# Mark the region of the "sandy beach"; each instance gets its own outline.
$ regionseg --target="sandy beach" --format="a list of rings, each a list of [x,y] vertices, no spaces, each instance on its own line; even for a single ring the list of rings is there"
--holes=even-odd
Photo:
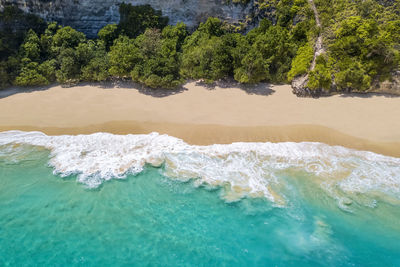
[[[210,89],[195,82],[189,82],[180,90],[173,91],[141,89],[129,84],[109,85],[83,85],[67,88],[55,86],[38,90],[20,91],[13,89],[0,92],[0,131],[12,130],[41,131],[49,135],[70,134],[86,134],[96,132],[108,132],[118,134],[137,134],[155,132],[168,134],[182,139],[189,143],[203,145],[216,143],[249,142],[315,141],[362,150],[367,150],[400,158],[400,97],[369,95],[339,95],[317,99],[307,98],[299,98],[292,94],[290,86],[261,84],[256,86],[242,87],[235,85],[226,85]]]

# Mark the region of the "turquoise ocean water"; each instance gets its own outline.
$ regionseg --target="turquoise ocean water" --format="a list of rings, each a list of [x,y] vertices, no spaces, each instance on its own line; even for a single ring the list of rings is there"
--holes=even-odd
[[[39,133],[7,132],[0,135],[0,266],[400,266],[400,159],[385,157],[367,152],[360,152],[315,143],[245,144],[198,147],[190,146],[175,138],[156,134],[139,136],[117,136],[102,134],[87,136],[49,137]]]

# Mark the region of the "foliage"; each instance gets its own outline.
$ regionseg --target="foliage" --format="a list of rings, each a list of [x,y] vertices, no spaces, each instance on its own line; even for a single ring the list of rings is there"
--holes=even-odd
[[[45,85],[56,81],[62,83],[75,83],[81,81],[104,81],[111,77],[128,78],[152,88],[172,88],[181,84],[185,78],[201,79],[210,82],[230,77],[241,83],[256,83],[264,81],[279,83],[291,81],[296,76],[308,73],[308,87],[312,90],[335,88],[340,91],[368,90],[374,82],[389,79],[392,72],[399,69],[400,55],[400,1],[389,1],[384,5],[374,0],[315,0],[322,24],[322,30],[316,26],[313,12],[307,0],[260,0],[256,2],[260,8],[274,6],[273,20],[262,19],[258,26],[245,34],[235,33],[231,26],[217,18],[209,18],[190,34],[183,23],[167,27],[168,19],[148,5],[134,6],[124,3],[120,5],[121,23],[107,25],[98,32],[98,39],[88,40],[84,34],[69,27],[62,27],[53,22],[46,25],[39,17],[26,14],[12,6],[7,6],[0,14],[0,87],[8,86],[13,83],[20,86]],[[313,44],[321,33],[326,53],[317,57],[314,70],[309,70],[314,54]],[[247,0],[233,0],[234,3],[247,3]]]
[[[143,83],[147,86],[154,88],[160,87],[167,88],[171,88],[175,87],[183,82],[179,72],[181,61],[181,46],[187,34],[186,26],[182,23],[175,26],[167,26],[161,33],[156,29],[150,29],[136,39],[136,44],[139,49],[138,62],[131,74],[132,80]]]
[[[110,67],[109,71],[111,75],[118,77],[126,77],[130,75],[130,73],[133,69],[137,62],[137,56],[139,52],[135,44],[135,40],[123,35],[122,35],[117,39],[115,40],[114,45],[110,48],[109,57],[110,63]]]
[[[326,56],[322,55],[321,55],[316,58],[316,65],[313,71],[310,72],[309,75],[308,87],[312,90],[316,90],[321,89],[328,90],[331,88],[332,82],[332,78],[331,67],[332,59],[326,58]]]
[[[79,44],[83,43],[86,39],[85,35],[68,26],[67,27],[63,27],[57,30],[53,37],[52,38],[52,45],[51,49],[53,53],[57,54],[57,55],[63,52],[63,50],[76,48]]]
[[[391,73],[399,68],[400,56],[400,24],[399,1],[387,1],[383,2],[368,0],[327,0],[316,0],[317,8],[320,13],[323,27],[322,33],[327,51],[327,55],[330,59],[328,64],[317,64],[315,71],[311,72],[309,86],[312,90],[318,87],[327,89],[329,75],[331,79],[336,85],[338,91],[364,91],[370,88],[373,81],[382,81],[391,77]]]
[[[109,24],[104,27],[98,32],[98,37],[104,44],[108,52],[109,49],[112,45],[115,39],[117,39],[119,34],[118,30],[118,26],[115,24]]]
[[[23,60],[23,66],[19,75],[16,79],[14,84],[21,86],[31,86],[44,85],[49,83],[47,79],[40,73],[39,74],[38,68],[39,64],[36,62],[32,62],[28,59],[24,59],[26,60]]]
[[[97,40],[87,40],[84,34],[77,31],[70,27],[61,27],[54,23],[50,23],[47,28],[39,34],[34,31],[29,31],[19,51],[15,83],[23,86],[45,84],[56,81],[63,83],[75,83],[81,81],[102,81],[112,76],[128,78],[151,87],[173,88],[182,83],[184,78],[204,79],[207,83],[230,76],[243,83],[256,83],[262,81],[282,82],[286,80],[286,75],[290,68],[290,63],[296,52],[298,46],[307,42],[310,25],[306,23],[294,27],[290,22],[299,13],[304,12],[302,1],[285,1],[278,16],[282,22],[274,26],[269,20],[262,20],[259,26],[246,35],[229,32],[230,27],[217,18],[209,18],[190,35],[182,22],[174,26],[167,26],[168,19],[148,5],[134,6],[127,4],[120,4],[121,23],[108,25],[99,31]],[[297,7],[289,9],[290,19],[282,18],[288,15],[283,10],[285,6]],[[5,64],[1,64],[1,73],[7,73]]]
[[[231,61],[230,49],[228,41],[229,35],[225,35],[223,30],[222,23],[218,18],[210,18],[204,23],[200,24],[199,28],[190,36],[184,41],[183,50],[181,73],[184,77],[199,79],[204,79],[211,82],[218,79],[225,77],[229,74],[231,67]]]
[[[281,26],[273,26],[268,20],[263,20],[258,27],[249,32],[246,36],[225,32],[223,23],[219,19],[213,18],[209,18],[205,23],[200,25],[198,29],[185,41],[183,52],[183,56],[181,72],[183,76],[188,78],[203,79],[208,82],[211,82],[229,76],[233,76],[238,82],[245,83],[257,83],[263,81],[282,82],[286,81],[287,72],[289,71],[291,61],[295,54],[297,49],[297,43],[301,43],[305,40],[294,40],[292,32],[292,28],[288,29]]]
[[[40,34],[44,31],[46,24],[42,19],[34,15],[25,13],[21,10],[14,6],[5,4],[3,11],[0,11],[0,89],[11,85],[17,76],[20,69],[20,58],[17,56],[20,46],[24,40],[27,33],[30,29]]]
[[[4,88],[12,84],[18,74],[19,70],[19,61],[16,57],[10,56],[7,60],[1,61],[0,62],[0,88]]]
[[[28,30],[31,29],[39,34],[43,32],[46,27],[46,23],[40,18],[34,15],[25,13],[23,11],[12,5],[5,5],[4,10],[0,12],[0,61],[6,60],[10,56],[14,55],[18,52],[18,48],[23,41]]]
[[[158,10],[153,9],[150,5],[143,5],[133,6],[129,4],[122,3],[119,8],[120,16],[120,21],[118,27],[120,32],[128,37],[133,38],[145,32],[146,29],[151,28],[163,29],[168,23],[168,17],[162,16],[162,12]]]
[[[297,76],[300,75],[307,73],[311,65],[314,55],[314,51],[313,47],[311,43],[306,43],[306,44],[298,49],[296,57],[294,58],[291,64],[291,69],[288,74],[288,80],[291,81]]]
[[[93,47],[93,52],[91,53],[91,57],[87,58],[87,61],[82,64],[81,73],[81,79],[87,81],[92,81],[97,82],[106,80],[110,76],[109,72],[109,68],[110,64],[109,61],[109,57],[105,49],[101,44],[97,44],[99,45]]]

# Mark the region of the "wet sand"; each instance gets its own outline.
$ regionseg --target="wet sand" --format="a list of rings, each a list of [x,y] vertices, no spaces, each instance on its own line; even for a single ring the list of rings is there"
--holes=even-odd
[[[168,134],[182,139],[189,143],[203,145],[216,143],[247,142],[276,142],[291,141],[295,142],[308,141],[322,142],[332,145],[339,145],[360,150],[367,150],[387,155],[400,157],[400,98],[396,97],[369,95],[360,95],[334,96],[316,99],[308,98],[299,98],[292,94],[289,85],[275,86],[261,84],[257,86],[241,87],[229,84],[211,89],[192,82],[185,85],[182,90],[174,91],[138,89],[128,84],[112,85],[85,85],[68,88],[57,86],[50,87],[43,90],[35,90],[19,93],[11,90],[0,92],[0,131],[11,130],[41,131],[51,135],[68,134],[87,134],[95,132],[109,132],[117,134],[134,134],[156,132]]]

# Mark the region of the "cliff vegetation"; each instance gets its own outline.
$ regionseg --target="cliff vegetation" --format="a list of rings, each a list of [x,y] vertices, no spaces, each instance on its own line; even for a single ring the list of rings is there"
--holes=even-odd
[[[400,1],[350,0],[314,0],[321,22],[320,33],[324,52],[317,56],[314,68],[308,68],[308,81],[303,88],[311,94],[316,94],[338,92],[366,92],[370,91],[383,92],[382,83],[390,84],[388,92],[393,93],[400,93],[400,83],[395,80],[400,77],[398,73],[400,60]],[[310,61],[304,59],[308,52],[299,50],[298,55],[294,61],[294,67],[298,66],[298,62]],[[304,68],[297,73],[303,73]]]
[[[24,13],[14,6],[7,6],[0,14],[0,87],[6,87],[11,85],[26,86],[45,85],[51,83],[73,84],[82,81],[102,81],[114,78],[128,78],[152,88],[173,88],[180,85],[187,79],[201,79],[208,83],[230,77],[241,83],[256,83],[260,82],[287,83],[306,75],[303,91],[309,93],[367,91],[385,81],[391,81],[395,72],[399,69],[400,55],[400,1],[380,2],[369,0],[315,0],[315,5],[320,17],[318,23],[309,0],[261,0],[254,3],[265,8],[274,7],[273,19],[263,19],[258,26],[245,34],[239,33],[237,28],[216,18],[210,17],[205,23],[201,23],[194,32],[189,32],[185,24],[168,25],[168,18],[148,5],[138,6],[123,3],[120,7],[120,24],[110,24],[99,30],[97,38],[89,39],[82,33],[70,27],[63,27],[54,23],[46,23],[38,17]],[[320,37],[323,53],[316,54],[316,43]]]

